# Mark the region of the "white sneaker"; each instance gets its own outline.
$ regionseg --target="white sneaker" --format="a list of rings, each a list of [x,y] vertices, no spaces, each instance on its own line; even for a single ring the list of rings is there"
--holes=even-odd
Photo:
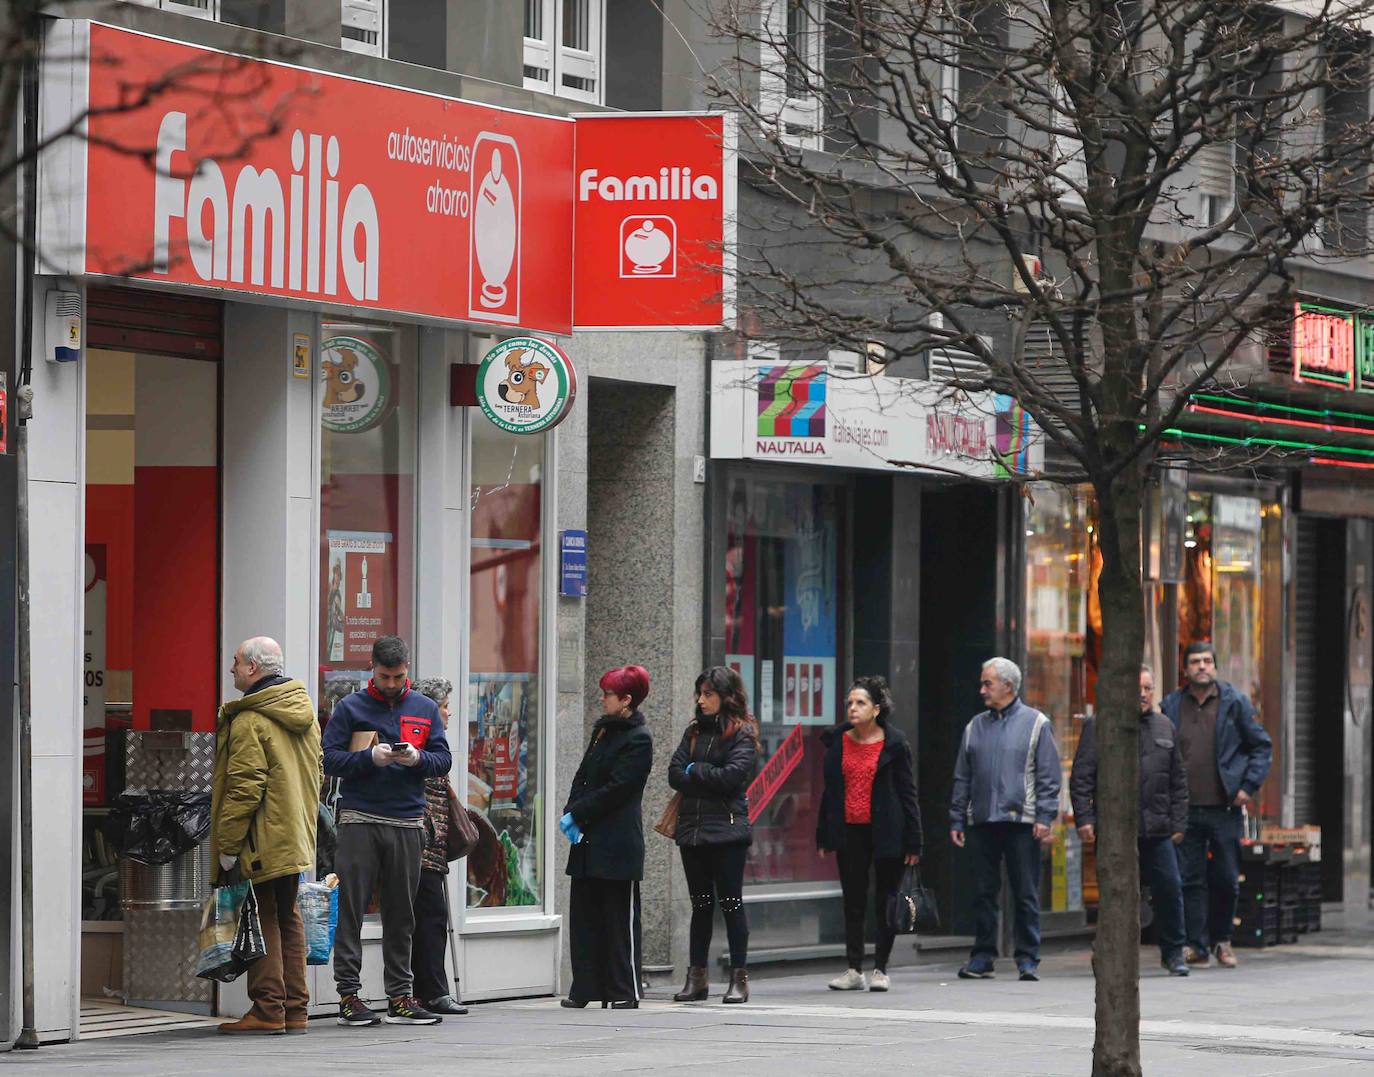
[[[887,992],[890,987],[890,980],[888,974],[881,970],[875,970],[869,975],[868,984],[868,989],[872,992]]]
[[[830,989],[840,991],[861,991],[865,989],[867,984],[864,974],[854,968],[850,968],[843,974],[830,981],[828,985]]]

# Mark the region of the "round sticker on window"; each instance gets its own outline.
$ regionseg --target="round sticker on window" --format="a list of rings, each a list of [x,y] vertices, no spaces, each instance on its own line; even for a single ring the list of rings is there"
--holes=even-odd
[[[354,433],[371,429],[385,417],[392,397],[390,368],[383,355],[370,342],[351,336],[334,336],[323,341],[321,348],[321,377],[324,383],[322,411],[322,426],[335,433]]]
[[[500,342],[485,356],[477,372],[477,397],[483,412],[499,428],[509,433],[532,434],[549,429],[562,420],[570,410],[576,394],[576,374],[570,359],[560,348],[542,339],[531,337],[517,337]]]

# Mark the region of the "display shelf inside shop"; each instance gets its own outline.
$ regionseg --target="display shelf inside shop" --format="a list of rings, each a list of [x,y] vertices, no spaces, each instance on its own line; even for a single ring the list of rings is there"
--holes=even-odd
[[[1263,947],[1295,943],[1299,935],[1321,930],[1321,890],[1319,845],[1255,842],[1242,845],[1241,870],[1234,941],[1236,946]]]

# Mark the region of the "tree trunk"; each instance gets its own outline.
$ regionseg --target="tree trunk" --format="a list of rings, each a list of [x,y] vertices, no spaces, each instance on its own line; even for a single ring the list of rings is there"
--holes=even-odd
[[[1140,1077],[1139,1034],[1139,874],[1137,836],[1139,790],[1138,769],[1139,675],[1144,643],[1144,618],[1140,566],[1140,516],[1144,467],[1134,462],[1106,488],[1096,489],[1100,512],[1098,526],[1102,568],[1098,586],[1102,621],[1102,648],[1097,690],[1098,779],[1096,801],[1097,866],[1099,911],[1093,963],[1096,983],[1095,1016],[1096,1026],[1092,1073],[1096,1077]]]

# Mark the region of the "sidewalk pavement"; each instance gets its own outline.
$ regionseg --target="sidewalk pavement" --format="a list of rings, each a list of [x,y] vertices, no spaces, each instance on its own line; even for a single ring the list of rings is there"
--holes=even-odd
[[[1087,950],[1046,957],[1040,983],[1019,983],[1011,961],[1000,961],[995,981],[959,981],[954,963],[895,969],[889,994],[828,992],[823,975],[756,978],[750,1004],[726,1007],[718,1003],[725,984],[714,982],[712,1002],[679,1006],[658,990],[637,1011],[563,1010],[552,998],[484,1004],[437,1027],[340,1028],[331,1020],[314,1021],[307,1036],[229,1039],[206,1029],[57,1046],[6,1055],[3,1065],[32,1070],[154,1077],[165,1074],[391,1074],[474,1073],[483,1077],[649,1073],[811,1075],[913,1073],[929,1077],[1089,1074],[1094,990]],[[1159,967],[1157,951],[1141,949],[1143,1071],[1152,1077],[1198,1074],[1207,1077],[1356,1077],[1374,1072],[1374,933],[1322,932],[1293,947],[1239,951],[1240,968],[1197,970],[1188,978],[1171,978]]]

